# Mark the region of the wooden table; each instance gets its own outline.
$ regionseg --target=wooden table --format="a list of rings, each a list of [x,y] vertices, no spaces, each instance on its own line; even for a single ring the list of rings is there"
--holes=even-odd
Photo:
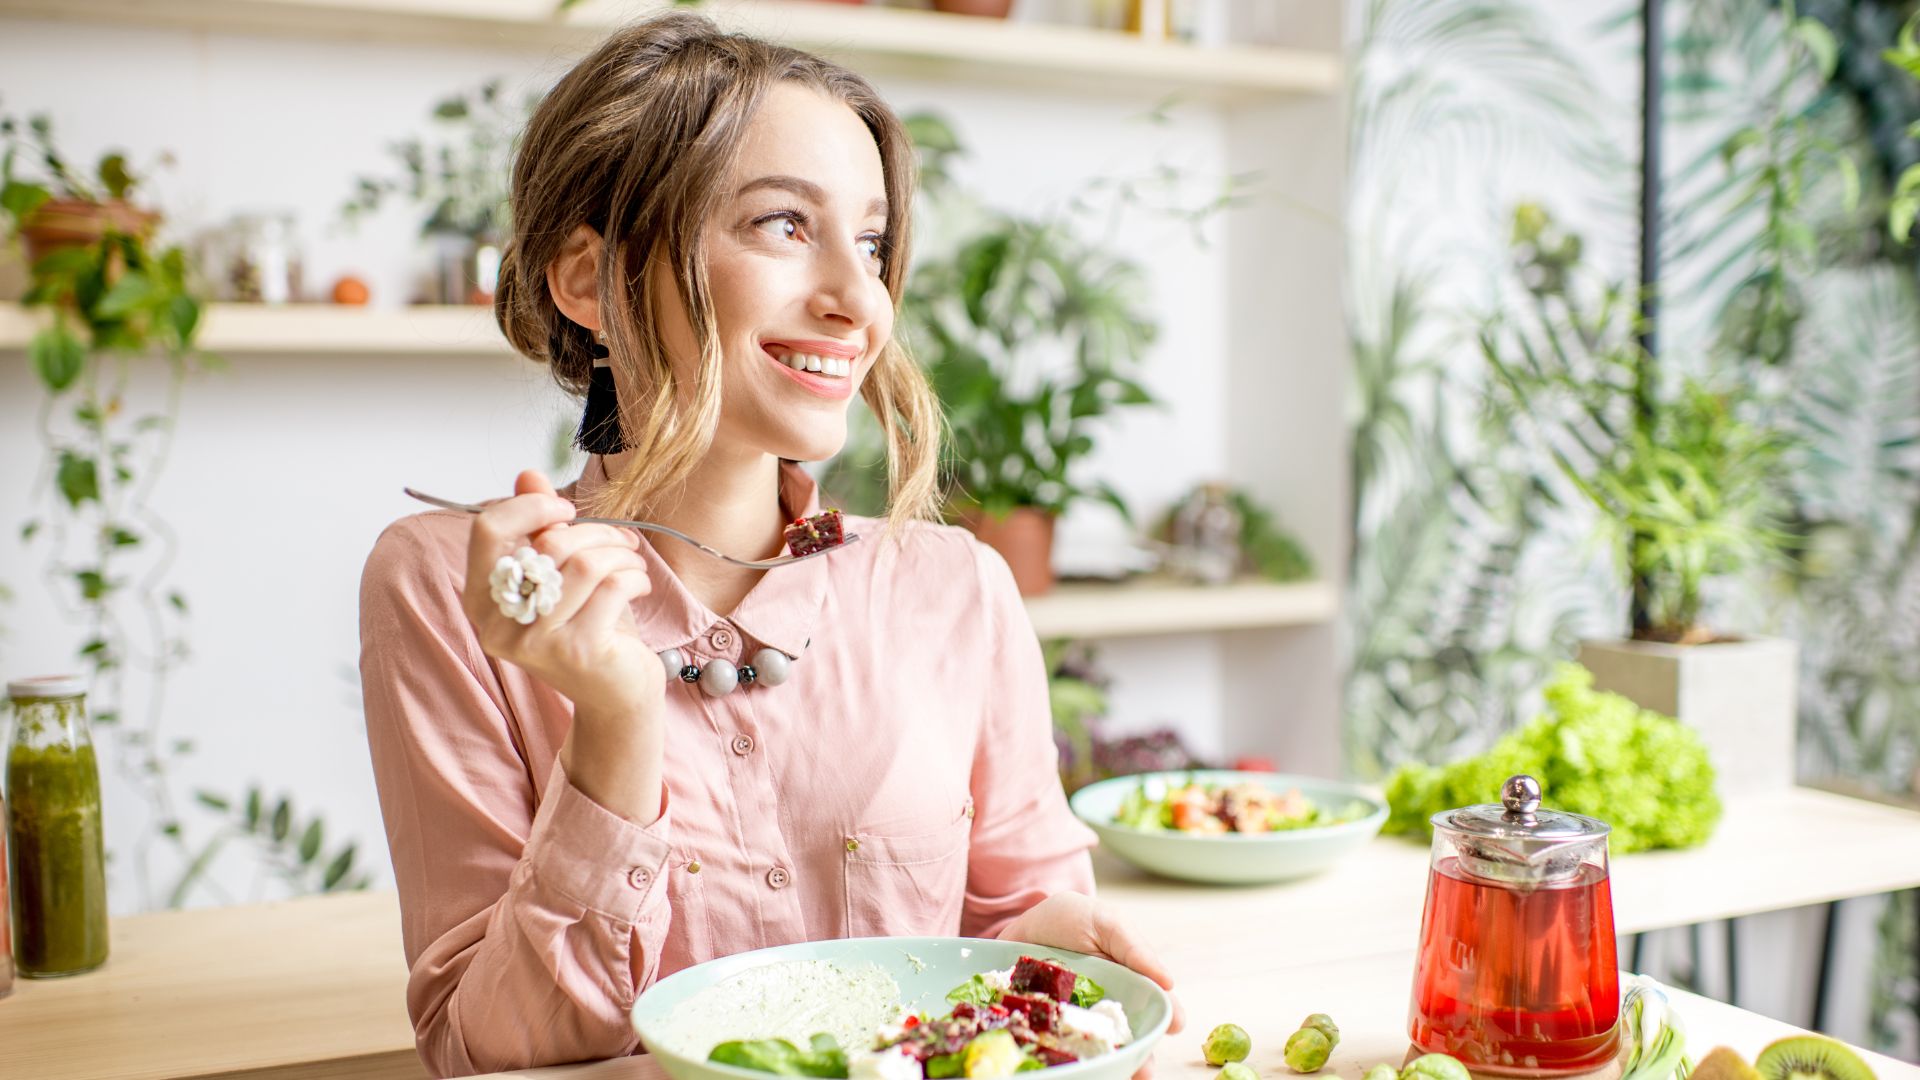
[[[228,1080],[315,1080],[322,1077],[355,1077],[370,1080],[422,1080],[428,1075],[418,1059],[404,1003],[406,976],[395,894],[380,892],[307,898],[273,903],[141,915],[113,920],[109,962],[96,973],[51,980],[16,980],[13,994],[0,1001],[0,1078],[7,1080],[147,1080],[212,1077]]]
[[[253,1080],[342,1076],[413,1080],[423,1077],[404,1007],[405,978],[394,895],[371,893],[122,918],[114,922],[112,959],[101,972],[62,980],[21,980],[0,1006],[0,1079],[186,1078]],[[1354,1018],[1376,997],[1393,1021],[1366,1019],[1367,1039],[1397,1039],[1426,880],[1426,848],[1400,840],[1380,840],[1317,879],[1280,886],[1221,889],[1160,882],[1099,856],[1102,894],[1161,949],[1175,972],[1196,1027],[1233,1018],[1264,1044],[1260,1022],[1296,1024],[1306,1012],[1337,1009],[1326,987],[1346,985],[1344,972],[1372,973],[1352,990]],[[1920,886],[1920,814],[1813,791],[1795,789],[1734,800],[1715,840],[1699,850],[1622,857],[1613,866],[1617,926],[1623,934]],[[1696,1012],[1725,1020],[1728,1042],[1746,1032],[1784,1030],[1749,1014],[1704,1002]],[[1177,1036],[1159,1058],[1164,1070],[1199,1044],[1197,1033],[1185,1044]],[[1342,1051],[1376,1053],[1355,1028]],[[611,1077],[643,1063],[601,1065]]]
[[[1343,1038],[1328,1062],[1315,1076],[1327,1080],[1353,1080],[1375,1063],[1400,1064],[1407,1052],[1406,1023],[1414,957],[1409,951],[1340,962],[1272,970],[1263,965],[1264,949],[1233,968],[1211,971],[1177,989],[1188,1012],[1186,1031],[1165,1037],[1154,1052],[1154,1080],[1217,1080],[1218,1070],[1205,1064],[1199,1049],[1206,1034],[1216,1023],[1233,1022],[1248,1030],[1254,1050],[1246,1062],[1265,1080],[1300,1080],[1284,1064],[1281,1052],[1286,1039],[1308,1013],[1325,1012],[1340,1026]],[[1750,1061],[1766,1043],[1804,1030],[1716,1001],[1673,989],[1669,994],[1687,1030],[1689,1051],[1696,1059],[1717,1045],[1729,1045]],[[665,1080],[667,1074],[647,1056],[575,1065],[513,1071],[486,1076],[530,1080]],[[1860,1053],[1881,1080],[1920,1080],[1920,1067],[1866,1051]]]

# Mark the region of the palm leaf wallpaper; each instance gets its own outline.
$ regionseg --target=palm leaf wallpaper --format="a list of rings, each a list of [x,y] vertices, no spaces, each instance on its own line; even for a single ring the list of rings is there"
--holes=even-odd
[[[1640,4],[1572,5],[1533,0],[1372,0],[1359,8],[1352,92],[1350,330],[1356,373],[1352,411],[1355,490],[1347,654],[1348,762],[1362,777],[1475,752],[1533,713],[1549,670],[1585,637],[1624,634],[1627,599],[1597,534],[1592,505],[1571,488],[1554,456],[1581,454],[1584,417],[1547,424],[1525,390],[1555,379],[1587,386],[1610,378],[1610,350],[1631,347],[1637,256]],[[1667,0],[1659,379],[1736,382],[1786,443],[1787,468],[1776,470],[1793,558],[1716,587],[1706,604],[1718,624],[1793,637],[1802,646],[1801,776],[1909,798],[1920,792],[1920,292],[1913,244],[1891,242],[1883,223],[1891,180],[1920,154],[1906,127],[1920,116],[1920,86],[1879,57],[1917,5],[1876,0]],[[1913,894],[1885,904],[1876,958],[1844,976],[1870,982],[1871,1038],[1892,1051],[1917,1054]]]

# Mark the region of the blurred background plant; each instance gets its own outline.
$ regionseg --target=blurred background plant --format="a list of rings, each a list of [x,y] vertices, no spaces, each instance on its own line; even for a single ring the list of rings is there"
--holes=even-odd
[[[1175,730],[1165,725],[1131,735],[1115,736],[1106,731],[1107,694],[1112,682],[1099,666],[1096,651],[1084,642],[1052,641],[1042,646],[1049,677],[1049,693],[1062,783],[1069,794],[1088,784],[1117,775],[1205,767],[1185,746]]]
[[[196,749],[192,739],[171,734],[170,676],[189,655],[187,595],[171,579],[179,550],[178,529],[154,509],[153,491],[166,473],[188,379],[225,365],[197,345],[204,308],[203,279],[184,250],[157,239],[161,215],[129,203],[143,181],[121,152],[106,152],[91,173],[79,173],[58,148],[50,118],[0,116],[0,231],[28,260],[28,290],[21,305],[46,313],[27,350],[44,395],[37,428],[43,450],[37,503],[19,528],[24,541],[47,551],[44,577],[62,612],[85,629],[75,659],[91,676],[87,702],[96,739],[110,749],[106,758],[145,803],[136,843],[113,867],[138,894],[140,907],[184,904],[225,840],[223,829],[198,848],[175,768]],[[282,802],[262,818],[257,789],[245,801],[252,814],[245,831],[258,841],[252,856],[277,873],[290,891],[366,887],[366,875],[351,876],[352,842],[310,874],[324,826],[315,816],[291,839],[291,810]],[[199,807],[224,809],[235,800],[203,791]]]

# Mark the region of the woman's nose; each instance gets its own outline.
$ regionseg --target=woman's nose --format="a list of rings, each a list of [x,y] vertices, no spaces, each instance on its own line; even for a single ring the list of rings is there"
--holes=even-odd
[[[823,251],[816,261],[816,279],[811,302],[812,314],[818,318],[843,320],[855,327],[869,326],[877,318],[885,290],[870,261],[857,244],[848,244]]]

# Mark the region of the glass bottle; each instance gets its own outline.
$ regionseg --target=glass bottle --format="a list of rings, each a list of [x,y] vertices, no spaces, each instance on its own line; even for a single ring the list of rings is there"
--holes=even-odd
[[[86,718],[84,680],[77,675],[14,680],[7,684],[15,719],[6,758],[7,842],[12,900],[13,953],[20,975],[27,977],[51,977],[91,971],[105,962],[109,949],[100,785],[95,753]]]

